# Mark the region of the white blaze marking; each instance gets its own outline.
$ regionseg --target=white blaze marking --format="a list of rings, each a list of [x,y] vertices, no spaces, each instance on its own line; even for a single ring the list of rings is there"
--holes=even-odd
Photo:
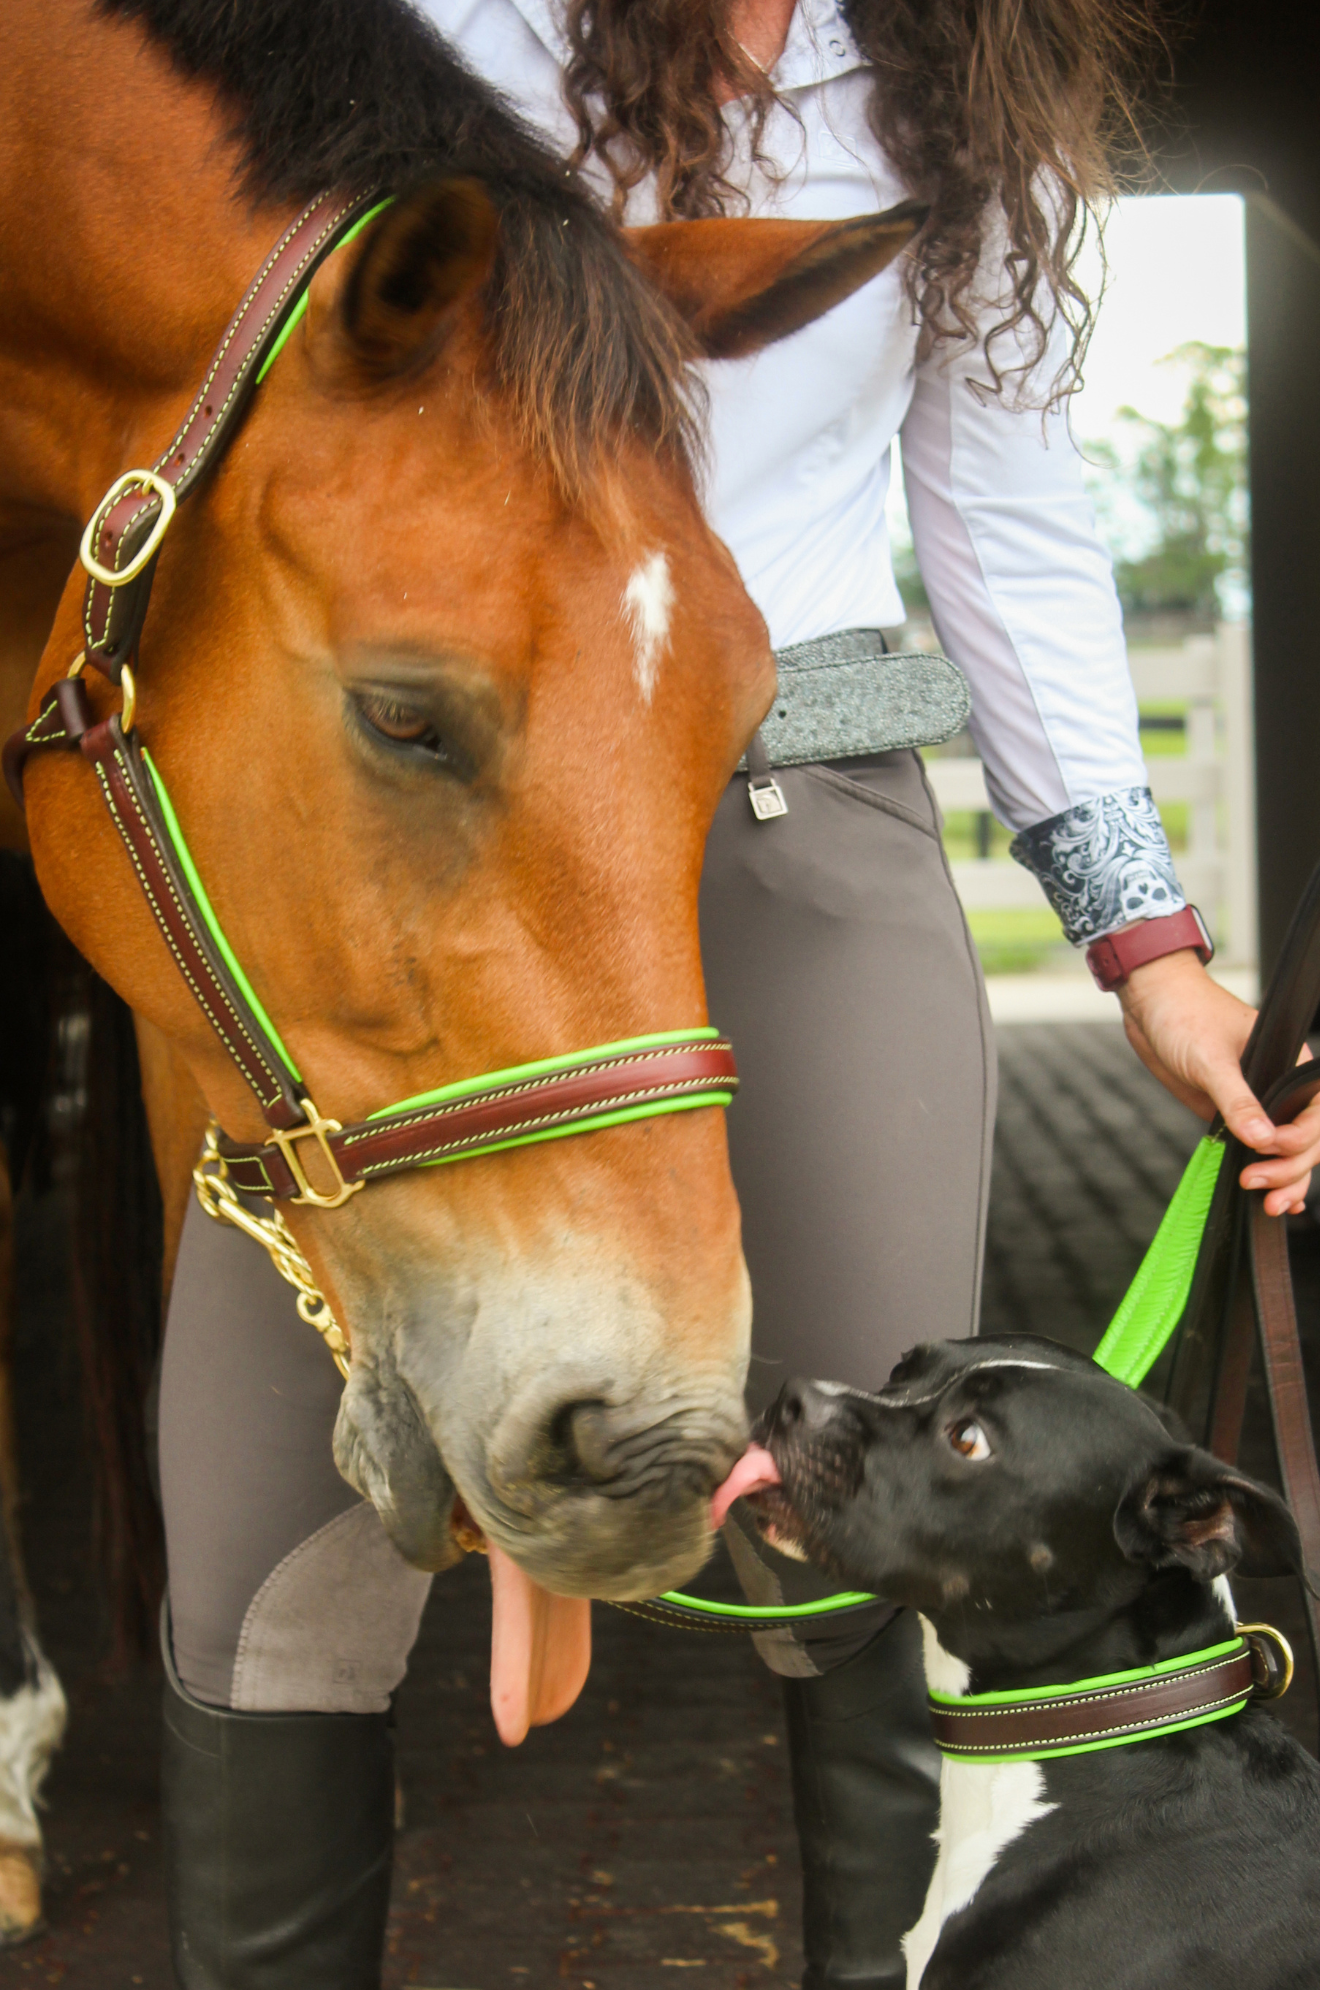
[[[656,551],[640,564],[630,577],[620,604],[631,631],[635,651],[634,675],[644,701],[649,705],[653,695],[660,657],[668,637],[671,612],[675,598],[666,554]]]
[[[946,1756],[942,1764],[940,1821],[936,1834],[937,1862],[921,1917],[904,1938],[908,1990],[917,1990],[946,1920],[972,1900],[1005,1848],[1032,1823],[1057,1807],[1043,1801],[1044,1776],[1037,1762],[976,1763]],[[942,1648],[930,1623],[923,1616],[922,1627],[928,1687],[957,1698],[967,1693],[969,1667]]]

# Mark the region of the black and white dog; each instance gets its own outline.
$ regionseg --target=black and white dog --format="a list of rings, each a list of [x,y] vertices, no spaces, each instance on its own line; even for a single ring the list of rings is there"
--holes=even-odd
[[[917,1609],[924,1620],[928,1685],[952,1695],[1055,1686],[1177,1658],[1234,1637],[1228,1574],[1297,1571],[1301,1556],[1292,1516],[1271,1492],[1173,1436],[1151,1403],[1059,1345],[1026,1336],[923,1345],[904,1358],[875,1396],[821,1383],[790,1383],[757,1431],[762,1468],[743,1471],[759,1524],[779,1546],[803,1553],[845,1583]],[[1042,1760],[943,1762],[937,1865],[922,1916],[906,1938],[909,1990],[1280,1990],[1320,1987],[1320,1766],[1254,1704],[1230,1718],[1101,1750]]]

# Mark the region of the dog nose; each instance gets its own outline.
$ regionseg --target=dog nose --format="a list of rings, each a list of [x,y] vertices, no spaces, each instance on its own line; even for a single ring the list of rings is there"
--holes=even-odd
[[[832,1419],[837,1408],[834,1392],[808,1379],[794,1378],[784,1385],[770,1413],[771,1428],[783,1435],[808,1436],[824,1428]]]

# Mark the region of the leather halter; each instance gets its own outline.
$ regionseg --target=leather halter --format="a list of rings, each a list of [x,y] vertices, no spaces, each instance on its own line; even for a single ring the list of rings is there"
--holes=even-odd
[[[276,244],[235,312],[181,428],[150,470],[128,470],[108,490],[86,527],[80,557],[90,576],[84,607],[85,648],[68,675],[47,694],[36,722],[14,735],[4,749],[5,775],[21,806],[23,765],[33,750],[77,749],[92,766],[152,913],[193,995],[252,1091],[271,1132],[267,1144],[247,1147],[220,1136],[217,1152],[234,1187],[265,1199],[335,1208],[368,1182],[393,1173],[689,1108],[729,1105],[738,1082],[730,1044],[708,1026],[627,1039],[446,1085],[346,1127],[320,1113],[216,919],[162,780],[135,730],[132,668],[161,545],[178,503],[194,491],[233,437],[253,391],[303,306],[316,267],[386,204],[379,193],[349,199],[323,193],[309,205]],[[81,678],[89,666],[125,690],[123,711],[98,722]]]
[[[1252,1698],[1273,1699],[1285,1691],[1292,1677],[1292,1652],[1282,1635],[1266,1625],[1241,1625],[1237,1637],[1178,1658],[1058,1686],[957,1696],[931,1690],[928,1699],[934,1741],[945,1756],[983,1762],[1045,1758],[1098,1751],[1213,1722],[1240,1713]],[[1277,1658],[1266,1640],[1279,1647]]]

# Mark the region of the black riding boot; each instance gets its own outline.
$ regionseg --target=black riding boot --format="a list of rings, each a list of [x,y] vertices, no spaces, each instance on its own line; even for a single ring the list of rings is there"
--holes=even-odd
[[[181,1990],[379,1990],[392,1857],[393,1747],[388,1715],[241,1714],[205,1705],[186,1693],[167,1661],[162,1770],[162,1800],[173,1963]]]
[[[907,1973],[900,1940],[920,1917],[936,1857],[932,1836],[938,1822],[940,1757],[930,1737],[919,1622],[915,1612],[903,1610],[852,1659],[822,1677],[784,1680],[796,1821],[803,1866],[805,1971],[802,1990],[903,1990]]]

